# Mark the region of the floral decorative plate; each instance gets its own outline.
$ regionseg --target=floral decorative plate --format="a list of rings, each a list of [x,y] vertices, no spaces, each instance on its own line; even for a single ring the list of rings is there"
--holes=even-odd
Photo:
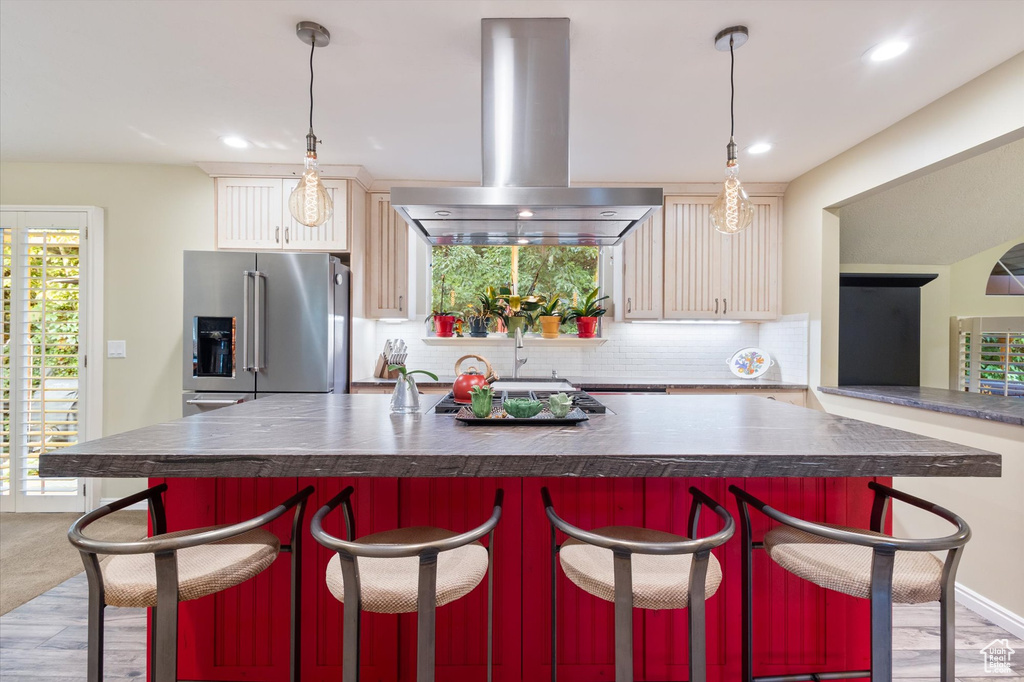
[[[729,367],[732,373],[739,378],[750,379],[762,376],[774,363],[768,353],[756,347],[749,347],[737,351],[728,361]]]

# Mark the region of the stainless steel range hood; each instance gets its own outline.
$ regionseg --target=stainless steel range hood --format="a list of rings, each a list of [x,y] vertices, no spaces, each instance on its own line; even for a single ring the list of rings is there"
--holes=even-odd
[[[602,188],[569,186],[569,19],[560,18],[535,19],[482,19],[482,111],[483,187],[394,187],[391,191],[391,205],[429,244],[500,245],[532,244],[559,245],[615,245],[663,204],[661,188]]]

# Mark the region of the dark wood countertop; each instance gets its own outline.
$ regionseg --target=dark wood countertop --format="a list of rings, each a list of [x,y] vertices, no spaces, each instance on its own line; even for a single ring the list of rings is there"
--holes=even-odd
[[[844,396],[980,419],[1007,423],[1024,427],[1024,399],[925,387],[895,386],[843,386],[839,387],[818,387],[822,393]]]
[[[614,414],[594,415],[580,426],[558,427],[496,425],[473,428],[431,411],[438,396],[422,396],[423,410],[417,415],[390,415],[388,395],[292,395],[280,394],[207,413],[107,437],[42,455],[40,466],[42,476],[111,477],[303,477],[332,476],[403,477],[547,477],[741,477],[1000,476],[1001,455],[821,412],[748,396],[609,395],[601,399]]]

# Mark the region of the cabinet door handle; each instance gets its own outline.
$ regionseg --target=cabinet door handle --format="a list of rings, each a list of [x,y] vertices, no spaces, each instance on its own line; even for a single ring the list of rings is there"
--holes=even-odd
[[[403,297],[401,294],[398,298],[398,309],[399,311],[403,311]]]
[[[290,242],[290,228],[285,228],[285,242],[288,243]]]
[[[631,298],[627,298],[627,304],[626,308],[627,308],[626,312],[628,313],[632,313]]]
[[[727,298],[723,298],[723,314],[724,316],[727,312]]]
[[[719,298],[715,297],[715,309],[714,314],[718,315],[719,307]]]
[[[275,241],[276,243],[280,243],[280,227],[276,227],[275,230]]]

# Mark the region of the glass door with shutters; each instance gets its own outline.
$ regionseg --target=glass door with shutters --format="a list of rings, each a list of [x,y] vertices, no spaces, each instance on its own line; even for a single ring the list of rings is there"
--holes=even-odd
[[[85,212],[3,211],[0,223],[2,238],[2,356],[0,360],[0,400],[2,404],[2,438],[0,442],[0,509],[7,511],[79,511],[84,509],[84,481],[77,479],[46,479],[38,477],[39,454],[76,444],[83,435],[80,425],[84,411],[84,351],[82,338],[84,266],[81,245],[88,219]]]

